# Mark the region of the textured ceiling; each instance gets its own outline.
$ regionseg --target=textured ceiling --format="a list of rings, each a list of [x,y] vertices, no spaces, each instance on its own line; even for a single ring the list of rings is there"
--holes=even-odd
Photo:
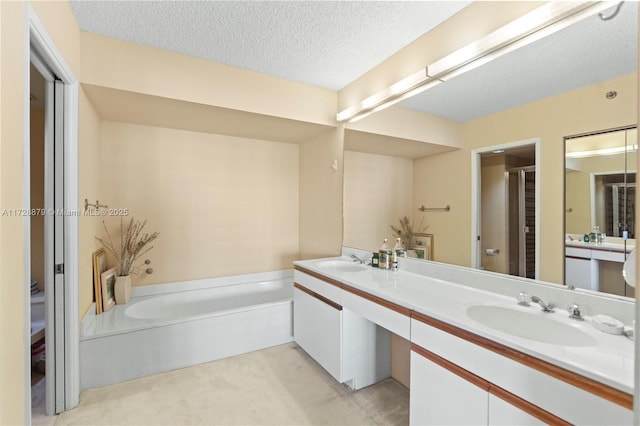
[[[72,1],[71,6],[82,30],[213,61],[334,90],[339,90],[471,2],[397,1]],[[435,87],[400,104],[404,107],[463,122],[637,71],[637,2],[625,2],[618,16],[609,21],[602,21],[596,16],[584,20],[566,29]]]
[[[637,45],[638,3],[625,1],[617,17],[605,22],[595,15],[554,34],[499,58],[483,66],[454,78],[400,103],[403,107],[463,122],[572,90],[612,79],[636,71],[638,58]]]
[[[335,90],[339,90],[402,48],[469,4],[471,2],[397,1],[72,1],[71,6],[82,30],[119,39],[154,47],[283,78]]]

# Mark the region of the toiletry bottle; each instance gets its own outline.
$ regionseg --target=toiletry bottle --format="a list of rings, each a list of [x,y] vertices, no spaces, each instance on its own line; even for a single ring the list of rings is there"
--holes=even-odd
[[[393,271],[397,271],[398,268],[397,253],[396,249],[398,245],[397,241],[392,251],[391,260],[392,258],[391,268]]]
[[[388,247],[387,243],[387,239],[385,238],[381,247],[379,251],[379,269],[390,269],[392,260],[391,257],[392,254]]]
[[[372,262],[371,264],[373,268],[378,268],[379,266],[379,254],[380,253],[376,252],[372,254]]]
[[[394,249],[393,249],[398,258],[399,257],[407,257],[406,255],[406,251],[404,248],[403,242],[402,242],[401,238],[397,238],[395,244]]]

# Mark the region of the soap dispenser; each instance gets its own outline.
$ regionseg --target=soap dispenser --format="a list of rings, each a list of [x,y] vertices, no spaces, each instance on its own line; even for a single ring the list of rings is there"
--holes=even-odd
[[[387,239],[385,238],[381,247],[379,251],[379,269],[388,269],[391,267],[392,259],[392,251],[388,247],[387,243]]]

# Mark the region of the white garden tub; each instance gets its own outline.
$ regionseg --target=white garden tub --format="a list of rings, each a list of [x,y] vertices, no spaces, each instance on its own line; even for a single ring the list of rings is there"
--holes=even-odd
[[[116,306],[102,315],[88,314],[83,323],[83,333],[80,343],[80,380],[82,389],[100,386],[236,355],[293,341],[292,298],[292,271],[229,277],[178,284],[166,284],[135,289],[129,304]]]

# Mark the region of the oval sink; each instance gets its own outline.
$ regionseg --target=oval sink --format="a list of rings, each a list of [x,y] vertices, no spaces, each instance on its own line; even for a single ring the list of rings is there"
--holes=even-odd
[[[320,262],[317,266],[322,269],[331,270],[339,272],[354,272],[363,271],[367,269],[367,267],[361,264],[356,263],[347,261],[335,260],[327,261]]]
[[[520,337],[540,342],[564,346],[593,346],[598,343],[594,337],[576,327],[558,321],[552,318],[544,316],[549,314],[527,312],[502,306],[488,305],[474,305],[466,308],[466,315],[474,321],[499,331]]]

